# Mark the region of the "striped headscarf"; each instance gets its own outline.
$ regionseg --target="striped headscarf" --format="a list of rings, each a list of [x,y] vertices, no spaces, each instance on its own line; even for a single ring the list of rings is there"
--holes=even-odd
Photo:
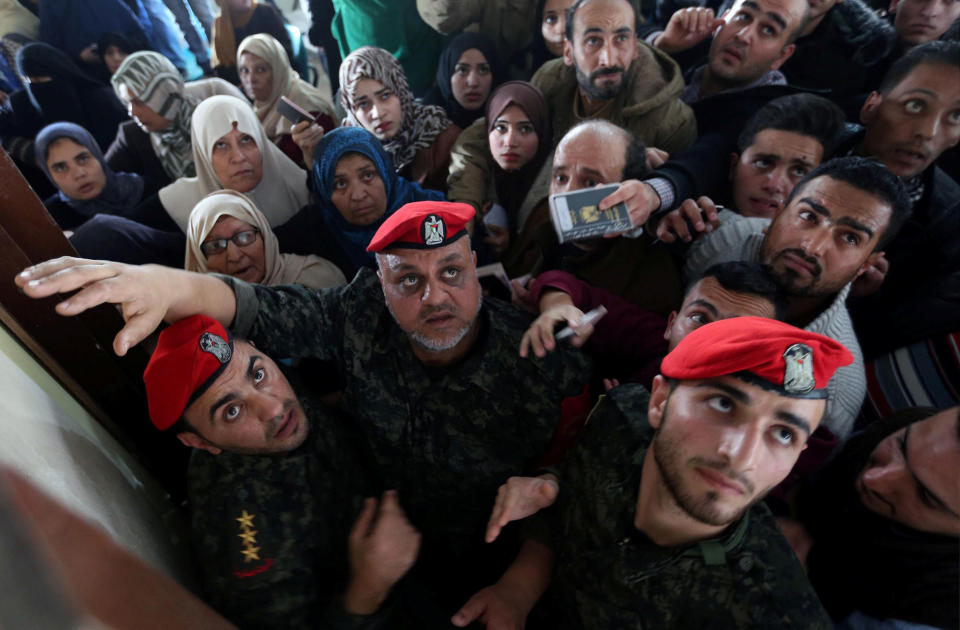
[[[441,107],[421,104],[415,98],[400,64],[387,50],[368,46],[359,48],[348,55],[340,66],[340,102],[347,115],[342,124],[346,126],[363,127],[353,112],[352,104],[355,99],[357,83],[366,77],[382,84],[399,97],[403,115],[399,131],[382,146],[390,156],[398,173],[409,164],[420,150],[431,145],[436,137],[453,124]]]
[[[195,167],[192,156],[190,124],[192,113],[200,101],[185,94],[183,78],[173,64],[161,54],[150,51],[139,51],[127,57],[112,77],[111,82],[119,99],[124,100],[119,87],[124,84],[131,94],[145,103],[148,107],[171,123],[165,130],[150,133],[151,144],[165,171],[173,179],[195,176]]]

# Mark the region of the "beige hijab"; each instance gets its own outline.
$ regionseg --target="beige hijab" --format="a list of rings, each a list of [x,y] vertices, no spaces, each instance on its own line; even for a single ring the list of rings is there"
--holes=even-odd
[[[281,96],[285,96],[304,109],[310,112],[318,111],[329,116],[333,121],[336,117],[332,103],[320,90],[300,78],[297,72],[293,70],[283,47],[275,38],[268,34],[261,33],[246,37],[241,43],[237,51],[237,60],[246,52],[263,59],[272,69],[272,82],[270,95],[266,101],[254,101],[255,111],[270,139],[276,142],[281,136],[288,134],[292,123],[281,116],[276,109]]]
[[[205,195],[224,188],[214,173],[211,158],[214,144],[235,127],[254,138],[262,159],[262,178],[256,188],[246,194],[264,213],[270,226],[282,225],[308,203],[307,174],[272,143],[248,103],[232,96],[218,95],[204,100],[194,110],[191,123],[191,140],[196,176],[177,180],[159,191],[159,197],[164,207],[183,232],[187,232],[189,213]]]
[[[265,277],[260,284],[267,285],[298,283],[310,288],[316,289],[342,285],[346,283],[345,275],[331,262],[316,256],[302,256],[280,253],[278,241],[263,215],[252,201],[243,194],[230,190],[222,190],[207,195],[190,212],[185,267],[188,271],[208,272],[207,260],[200,247],[221,216],[230,216],[245,222],[258,229],[263,239],[265,254]]]

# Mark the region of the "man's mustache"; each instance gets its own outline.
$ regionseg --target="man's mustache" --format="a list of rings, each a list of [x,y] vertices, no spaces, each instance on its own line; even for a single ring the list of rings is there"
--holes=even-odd
[[[608,74],[623,74],[625,71],[623,67],[615,66],[611,67],[607,67],[598,69],[594,71],[590,74],[590,79],[591,81],[601,76]]]

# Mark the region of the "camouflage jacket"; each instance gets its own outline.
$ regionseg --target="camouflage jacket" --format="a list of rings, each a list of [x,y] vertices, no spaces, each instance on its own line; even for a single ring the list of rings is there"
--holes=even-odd
[[[648,392],[640,385],[624,385],[602,398],[592,413],[578,443],[560,469],[562,491],[555,509],[535,516],[528,533],[555,549],[557,556],[554,583],[556,599],[563,608],[564,628],[607,630],[611,629],[686,628],[833,628],[793,552],[764,504],[758,503],[720,537],[685,546],[660,547],[633,526],[643,460],[654,432],[647,420]]]
[[[339,422],[311,407],[300,397],[312,425],[306,442],[293,452],[277,455],[245,455],[223,452],[216,456],[196,449],[191,456],[188,471],[188,493],[191,510],[191,535],[202,569],[206,597],[213,607],[241,628],[365,628],[383,628],[388,609],[368,617],[352,616],[343,611],[340,597],[348,578],[347,540],[351,524],[359,512],[363,476],[352,460],[355,449]]]
[[[439,372],[429,372],[415,356],[409,339],[390,316],[375,272],[363,268],[347,286],[313,292],[296,285],[273,287],[256,286],[228,279],[237,296],[237,311],[232,330],[273,356],[319,358],[337,365],[344,387],[342,407],[357,420],[368,441],[385,489],[397,489],[408,518],[422,533],[421,562],[437,561],[426,578],[455,581],[450,575],[469,574],[470,589],[497,579],[515,550],[508,535],[500,545],[483,544],[484,529],[499,486],[509,476],[522,473],[547,451],[559,421],[561,400],[580,393],[589,378],[589,361],[566,344],[543,359],[523,359],[518,353],[520,339],[532,318],[507,303],[485,299],[479,315],[483,329],[473,349],[464,360]]]

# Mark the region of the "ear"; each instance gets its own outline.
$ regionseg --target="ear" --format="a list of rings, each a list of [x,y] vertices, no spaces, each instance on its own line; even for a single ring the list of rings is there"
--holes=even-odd
[[[575,65],[575,62],[573,54],[573,45],[569,40],[564,37],[563,44],[563,53],[562,55],[565,65],[572,67]]]
[[[177,434],[177,438],[186,446],[188,447],[206,451],[214,455],[219,455],[222,451],[220,448],[213,445],[197,434],[190,432],[182,432]]]
[[[668,341],[670,340],[670,336],[672,325],[679,312],[675,310],[668,315],[668,319],[666,329],[664,332],[663,338]]]
[[[783,47],[783,48],[778,56],[771,65],[771,70],[776,70],[780,68],[785,61],[789,59],[796,49],[796,45],[792,43]]]
[[[477,254],[476,250],[471,250],[473,265],[475,269],[477,265]]]
[[[878,260],[884,256],[884,251],[876,251],[871,253],[857,271],[855,278],[860,277],[871,266],[875,264]]]
[[[730,156],[730,166],[728,176],[728,180],[732,182],[734,179],[735,174],[737,165],[740,160],[740,154],[733,152]]]
[[[890,14],[895,14],[897,7],[899,3],[899,0],[891,0],[889,5],[888,12]]]
[[[656,429],[660,428],[664,411],[669,395],[670,387],[665,377],[658,374],[653,381],[648,411],[648,419],[651,426]]]
[[[876,119],[878,108],[882,104],[883,96],[878,92],[873,90],[864,103],[860,111],[860,121],[865,126],[869,126]]]

